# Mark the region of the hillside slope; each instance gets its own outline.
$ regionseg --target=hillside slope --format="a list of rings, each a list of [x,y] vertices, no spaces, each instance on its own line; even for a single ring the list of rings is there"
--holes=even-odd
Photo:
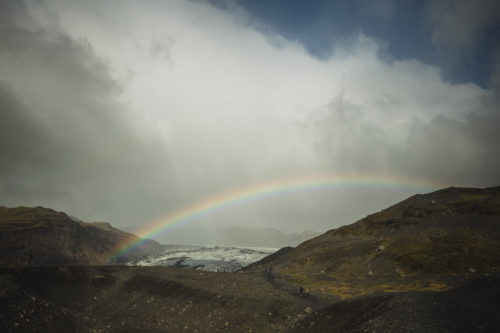
[[[127,233],[112,227],[109,223],[103,222],[86,223],[76,221],[64,213],[41,207],[30,208],[26,207],[9,208],[0,206],[0,267],[33,266],[63,264],[81,264],[88,265],[105,263],[111,254],[118,250],[123,245],[138,239],[135,235]],[[133,255],[139,257],[158,250],[162,245],[150,240],[147,245]]]
[[[385,332],[491,332],[498,332],[500,328],[500,277],[497,273],[487,276],[473,277],[465,283],[449,290],[434,292],[414,292],[380,293],[344,300],[314,312],[293,324],[291,329],[285,332],[336,332],[340,333]]]
[[[99,266],[67,266],[0,268],[0,326],[7,332],[63,331],[86,332],[255,332],[500,332],[500,213],[500,187],[485,189],[450,188],[423,195],[417,195],[350,225],[335,229],[292,248],[284,248],[243,270],[232,273],[219,273],[167,267]],[[44,220],[34,218],[32,222],[26,217],[5,219],[2,229],[29,235],[29,231],[47,228],[46,224],[88,235],[87,228],[116,232],[108,225],[76,223],[80,229],[66,220],[67,215],[43,209],[29,214],[46,216]],[[66,250],[81,236],[67,236],[67,232],[54,235],[68,240]],[[309,295],[299,292],[309,288]]]
[[[461,188],[450,188],[423,195],[415,195],[401,202],[350,225],[335,229],[305,242],[296,247],[271,256],[254,265],[258,270],[265,266],[272,266],[274,271],[282,279],[299,286],[309,287],[313,292],[331,294],[342,298],[367,294],[378,291],[445,290],[466,275],[492,273],[500,270],[500,187],[483,189]]]

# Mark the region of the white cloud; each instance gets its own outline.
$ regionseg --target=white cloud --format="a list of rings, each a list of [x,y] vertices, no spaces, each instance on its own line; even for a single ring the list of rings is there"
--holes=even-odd
[[[64,203],[79,213],[94,218],[97,211],[119,225],[148,220],[201,198],[233,188],[280,177],[320,173],[410,177],[417,176],[430,182],[443,180],[451,185],[490,185],[499,179],[493,171],[499,164],[496,155],[489,155],[494,148],[475,136],[488,121],[470,122],[470,114],[480,114],[486,119],[496,116],[497,110],[488,109],[491,92],[470,84],[451,84],[440,79],[439,69],[413,60],[386,63],[377,55],[381,46],[377,42],[361,34],[347,45],[337,45],[331,58],[321,61],[309,55],[300,44],[264,34],[253,27],[245,13],[234,9],[230,13],[199,1],[85,1],[48,1],[42,8],[30,3],[31,13],[44,30],[63,32],[69,46],[63,50],[60,40],[51,52],[60,63],[45,68],[39,60],[27,59],[23,65],[10,58],[2,58],[5,69],[0,73],[6,82],[23,93],[23,101],[42,118],[50,119],[47,126],[65,142],[68,150],[77,149],[78,159],[64,166],[63,176],[49,178],[53,185],[70,194]],[[305,229],[329,228],[347,222],[401,197],[402,192],[385,195],[375,194],[364,211],[352,197],[366,199],[366,194],[357,193],[344,196],[335,192],[315,201],[306,214],[299,212],[301,205],[276,202],[251,213],[245,208],[246,223],[287,225]],[[46,54],[49,34],[40,37],[41,46],[25,46],[35,53]],[[280,210],[288,218],[278,222],[276,217]],[[304,216],[310,218],[312,225],[303,226]],[[447,165],[441,156],[458,163]],[[27,80],[35,72],[44,76]],[[479,167],[470,160],[481,160]],[[297,203],[305,198],[293,198]]]

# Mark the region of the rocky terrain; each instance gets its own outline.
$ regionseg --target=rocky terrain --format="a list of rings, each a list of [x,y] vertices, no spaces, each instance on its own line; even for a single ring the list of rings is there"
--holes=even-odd
[[[466,277],[458,287],[444,291],[382,292],[338,301],[325,294],[300,295],[299,291],[280,281],[255,272],[219,273],[164,267],[114,266],[64,266],[6,269],[0,270],[0,326],[4,332],[367,332],[497,332],[500,327],[500,276],[496,274]]]
[[[264,259],[254,266],[272,265],[275,272],[291,283],[306,286],[317,293],[327,293],[343,298],[368,294],[379,291],[395,292],[400,291],[446,290],[466,276],[498,272],[500,268],[500,187],[484,189],[450,188],[423,195],[415,195],[397,204],[365,218],[353,224],[332,230],[301,244],[295,248],[286,248]]]
[[[167,267],[155,267],[58,265],[46,267],[14,267],[0,269],[0,326],[6,332],[64,331],[85,332],[402,332],[495,332],[500,330],[500,187],[484,189],[451,188],[423,195],[417,195],[350,225],[335,229],[292,248],[285,248],[237,272],[219,273]]]
[[[115,228],[105,222],[98,222],[90,223],[82,222],[70,217],[65,213],[42,207],[25,207],[9,208],[0,206],[0,267],[36,266],[45,265],[70,264],[91,265],[107,263],[109,256],[124,245],[139,238],[138,237]],[[130,257],[120,258],[124,261],[141,258],[149,254],[157,252],[163,247],[156,242],[150,241]]]
[[[54,267],[12,269],[0,271],[0,285],[2,290],[0,326],[9,331],[66,331],[97,332],[210,332],[221,331],[244,332],[276,331],[306,314],[305,309],[322,308],[328,304],[313,298],[304,298],[276,287],[260,274],[236,273],[219,273],[164,267],[94,266],[60,266]]]

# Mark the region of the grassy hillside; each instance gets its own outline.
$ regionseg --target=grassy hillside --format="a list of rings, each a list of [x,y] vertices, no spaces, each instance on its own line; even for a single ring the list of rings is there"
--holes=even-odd
[[[415,195],[397,204],[365,218],[353,224],[329,231],[279,255],[264,260],[255,266],[271,265],[277,274],[298,286],[309,287],[312,291],[330,294],[343,298],[371,293],[377,291],[442,290],[449,288],[456,280],[468,275],[492,273],[500,270],[500,187],[484,189],[450,188],[423,195]]]
[[[0,207],[0,266],[7,267],[64,264],[83,264],[87,265],[104,263],[108,260],[109,256],[125,244],[138,239],[136,236],[112,227],[109,223],[101,222],[93,223],[77,222],[64,213],[41,207],[22,207],[12,208]],[[151,241],[139,252],[133,255],[140,256],[157,250],[161,247],[158,243]]]

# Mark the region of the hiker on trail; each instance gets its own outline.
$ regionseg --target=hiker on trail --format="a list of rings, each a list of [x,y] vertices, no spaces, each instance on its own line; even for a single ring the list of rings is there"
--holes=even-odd
[[[299,289],[299,294],[300,296],[304,296],[304,289],[301,285]]]
[[[269,279],[273,278],[272,269],[272,267],[268,267],[267,270],[267,274],[268,278],[271,278]]]
[[[269,267],[265,266],[264,273],[265,277],[269,279],[272,279],[273,278],[272,269],[273,268]]]

